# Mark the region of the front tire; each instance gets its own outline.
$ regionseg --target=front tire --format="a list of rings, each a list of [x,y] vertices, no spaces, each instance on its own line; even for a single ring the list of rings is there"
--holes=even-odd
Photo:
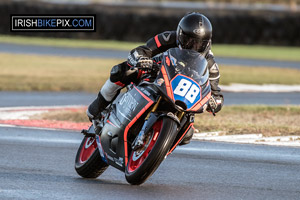
[[[81,176],[85,178],[96,178],[102,174],[107,168],[108,166],[102,159],[98,150],[96,139],[96,138],[89,137],[85,136],[77,152],[77,154],[75,160],[75,169],[77,173]]]
[[[139,185],[145,182],[155,171],[164,159],[169,151],[176,137],[176,131],[177,125],[175,121],[166,117],[164,117],[155,122],[151,129],[152,133],[148,141],[145,145],[145,148],[141,150],[132,151],[127,165],[125,171],[125,175],[126,179],[130,184],[135,185]]]

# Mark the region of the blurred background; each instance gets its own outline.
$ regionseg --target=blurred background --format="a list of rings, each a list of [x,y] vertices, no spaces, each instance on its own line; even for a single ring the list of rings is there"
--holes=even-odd
[[[0,150],[1,154],[0,177],[0,199],[95,199],[96,195],[101,195],[101,199],[184,199],[299,199],[300,129],[300,0],[205,0],[181,1],[103,0],[0,0]],[[80,130],[89,128],[90,124],[85,112],[87,107],[96,97],[101,87],[109,77],[111,68],[127,59],[129,51],[144,43],[159,33],[176,29],[179,21],[185,14],[193,11],[197,11],[209,17],[213,27],[212,50],[220,70],[220,86],[224,95],[224,107],[214,116],[207,112],[195,115],[195,140],[191,144],[178,149],[172,155],[142,187],[129,187],[125,181],[123,173],[117,173],[110,167],[98,180],[80,179],[74,170],[74,158],[82,137]],[[96,15],[96,32],[11,32],[11,15],[33,14],[46,15],[51,14]],[[253,145],[227,144],[223,142],[277,145],[285,145],[289,147],[273,147],[262,145]],[[203,140],[222,141],[222,142],[203,142]]]
[[[221,72],[220,84],[225,96],[225,105],[223,111],[212,120],[211,115],[205,115],[207,120],[199,120],[195,128],[201,127],[201,131],[222,131],[226,134],[257,133],[262,133],[267,136],[274,135],[300,135],[300,128],[298,124],[300,111],[300,0],[224,0],[172,1],[164,0],[158,1],[124,0],[114,1],[101,0],[0,0],[0,107],[33,106],[63,106],[78,105],[82,106],[77,117],[70,117],[70,113],[62,113],[62,118],[55,115],[50,119],[58,119],[80,121],[87,121],[85,114],[85,106],[92,102],[100,88],[109,76],[110,69],[115,65],[127,59],[128,51],[142,44],[159,33],[170,30],[176,30],[179,20],[188,12],[196,11],[204,14],[209,18],[213,26],[212,50]],[[10,32],[10,16],[14,14],[69,14],[73,15],[88,14],[96,14],[96,32]],[[47,119],[49,115],[41,117]]]
[[[283,45],[300,46],[300,4],[300,0],[219,0],[202,0],[170,1],[166,0],[156,1],[128,0],[109,1],[107,0],[2,0],[0,3],[0,15],[1,19],[0,30],[0,34],[12,34],[8,28],[10,21],[8,18],[11,14],[97,14],[97,31],[93,33],[14,33],[19,35],[57,37],[91,39],[101,39],[143,42],[158,33],[168,30],[175,30],[178,22],[181,17],[188,12],[195,11],[203,13],[211,20],[214,29],[213,42],[220,44],[254,44]]]
[[[0,199],[95,199],[96,195],[101,195],[101,199],[181,199],[299,199],[300,129],[300,0],[165,0],[153,1],[129,0],[0,0],[0,150],[1,154],[0,177]],[[79,131],[89,127],[90,123],[85,112],[87,107],[96,97],[99,90],[108,78],[112,67],[126,60],[130,50],[142,44],[159,33],[170,30],[176,30],[179,21],[187,12],[197,11],[209,17],[213,27],[212,50],[220,70],[220,84],[225,100],[222,110],[214,116],[207,112],[195,115],[195,135],[200,142],[193,141],[191,145],[184,146],[176,150],[172,155],[142,187],[128,187],[122,173],[117,173],[110,167],[98,180],[80,179],[74,171],[74,156],[83,136]],[[33,14],[46,15],[51,14],[96,15],[96,32],[11,32],[11,15]],[[285,145],[290,147],[274,147],[259,145],[243,145],[209,142],[202,142],[202,140],[277,145]]]

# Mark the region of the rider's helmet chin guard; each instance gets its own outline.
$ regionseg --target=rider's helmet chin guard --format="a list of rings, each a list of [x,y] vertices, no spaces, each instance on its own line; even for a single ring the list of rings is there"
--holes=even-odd
[[[186,15],[181,19],[178,25],[177,30],[176,38],[177,40],[177,44],[180,49],[191,49],[197,51],[201,53],[205,51],[208,47],[211,40],[212,34],[212,26],[209,20],[203,15],[199,13],[195,12]]]

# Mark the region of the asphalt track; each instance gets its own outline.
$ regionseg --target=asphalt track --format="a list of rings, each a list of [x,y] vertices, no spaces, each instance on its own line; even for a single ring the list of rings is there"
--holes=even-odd
[[[42,46],[28,45],[20,45],[16,44],[0,43],[0,52],[19,54],[32,54],[45,55],[64,56],[79,57],[102,58],[113,58],[122,59],[126,60],[128,55],[128,51],[111,50],[99,49],[77,48],[57,47]],[[221,65],[226,65],[249,66],[263,66],[270,67],[291,68],[300,69],[300,62],[266,60],[254,59],[249,59],[221,57],[216,57],[216,61]]]
[[[82,137],[79,133],[64,131],[43,130],[27,128],[0,127],[0,150],[1,154],[0,173],[0,199],[115,199],[129,200],[136,199],[215,199],[229,200],[240,199],[290,199],[288,200],[299,199],[300,193],[300,148],[280,147],[257,145],[245,145],[225,143],[194,141],[189,145],[176,149],[172,155],[167,158],[149,180],[141,186],[130,186],[125,180],[123,173],[109,166],[105,173],[97,179],[84,179],[79,177],[74,170],[74,160],[76,152]],[[73,92],[54,93],[50,92],[0,92],[0,107],[19,106],[86,105],[92,101],[96,94]],[[225,93],[225,104],[299,104],[300,93]],[[8,52],[2,51],[3,47],[0,43],[0,52]]]
[[[73,132],[42,130],[5,127],[0,127],[0,150],[1,154],[0,173],[0,199],[115,199],[129,200],[138,199],[196,199],[215,200],[254,199],[273,200],[280,199],[299,200],[300,192],[300,176],[299,172],[300,164],[300,148],[293,148],[253,145],[243,145],[226,143],[206,142],[195,141],[190,144],[175,150],[173,154],[169,156],[147,182],[140,186],[132,186],[127,183],[122,172],[110,167],[97,179],[84,179],[78,176],[74,169],[74,158],[82,137],[79,133]]]
[[[0,91],[0,107],[5,107],[28,106],[51,106],[74,105],[88,105],[96,98],[96,94],[91,93],[79,92],[10,92]],[[275,105],[300,105],[300,93],[234,93],[224,92],[225,104],[226,105],[256,104]]]

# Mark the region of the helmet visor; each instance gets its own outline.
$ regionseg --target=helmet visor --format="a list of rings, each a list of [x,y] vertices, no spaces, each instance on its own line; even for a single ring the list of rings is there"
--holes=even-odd
[[[205,50],[209,41],[207,40],[202,40],[198,38],[194,38],[187,35],[182,32],[181,32],[178,38],[180,44],[182,48],[186,49],[190,49],[200,52],[206,51]]]

